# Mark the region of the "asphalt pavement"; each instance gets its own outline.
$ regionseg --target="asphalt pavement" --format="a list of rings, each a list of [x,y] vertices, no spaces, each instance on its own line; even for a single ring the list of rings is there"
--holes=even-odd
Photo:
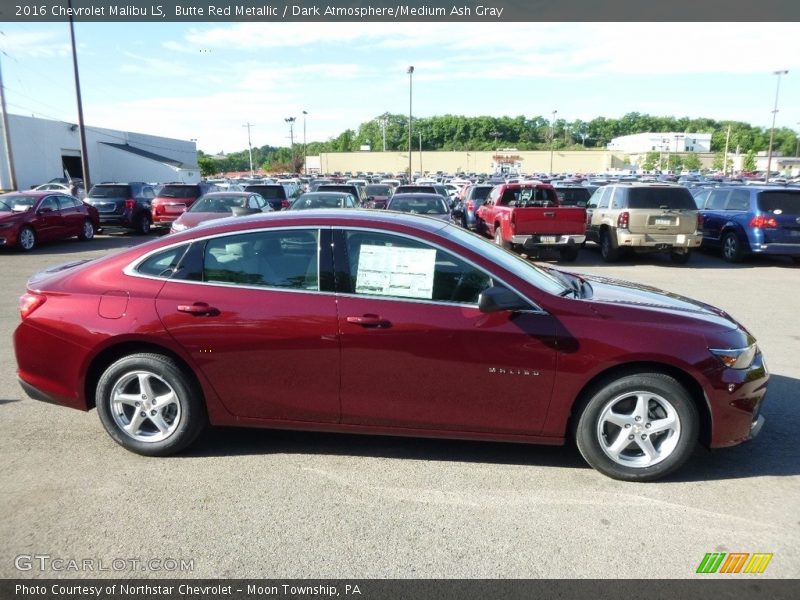
[[[46,266],[79,258],[100,256],[147,239],[130,234],[111,234],[86,243],[73,240],[41,247],[28,254],[0,251],[0,577],[263,577],[286,578],[692,578],[706,552],[773,553],[764,577],[800,577],[800,330],[797,319],[800,267],[785,259],[751,259],[740,265],[727,265],[715,254],[697,253],[687,266],[674,266],[665,254],[605,265],[591,244],[568,269],[638,281],[703,300],[729,311],[757,337],[772,375],[765,408],[766,425],[757,440],[735,448],[710,452],[699,448],[683,470],[663,481],[645,484],[615,482],[586,466],[574,448],[243,429],[213,429],[187,452],[173,458],[146,458],[124,451],[106,435],[95,412],[84,413],[27,399],[17,383],[11,335],[19,320],[17,302],[30,275]]]

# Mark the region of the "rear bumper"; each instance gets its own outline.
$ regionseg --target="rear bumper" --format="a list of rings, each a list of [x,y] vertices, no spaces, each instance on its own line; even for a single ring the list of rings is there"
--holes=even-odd
[[[765,244],[751,244],[751,249],[753,253],[758,254],[781,255],[788,256],[800,256],[800,243],[767,243]]]
[[[623,230],[617,230],[617,242],[619,247],[648,248],[656,249],[679,248],[691,249],[700,247],[702,240],[702,233],[658,235],[660,234],[636,234]]]
[[[526,249],[530,249],[538,247],[550,247],[573,246],[582,244],[587,237],[583,234],[555,234],[549,235],[545,234],[538,235],[518,235],[512,236],[511,243],[522,246]]]

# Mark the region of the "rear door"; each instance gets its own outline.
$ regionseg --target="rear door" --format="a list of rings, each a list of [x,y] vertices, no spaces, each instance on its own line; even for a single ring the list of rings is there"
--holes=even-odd
[[[757,207],[765,216],[775,221],[777,227],[771,227],[763,228],[765,243],[776,244],[800,244],[800,190],[785,189],[781,190],[759,192],[757,199]]]
[[[629,231],[633,234],[646,234],[654,236],[674,236],[691,234],[695,232],[697,227],[697,210],[696,205],[689,191],[682,187],[646,187],[632,187],[627,190],[627,206],[616,205],[618,194],[612,200],[612,210],[618,210],[629,209]]]
[[[62,217],[64,221],[64,230],[63,235],[67,237],[75,235],[79,235],[82,231],[85,216],[80,208],[80,201],[69,196],[61,195],[57,197]]]
[[[720,188],[711,190],[706,201],[704,209],[702,213],[703,217],[703,238],[714,243],[719,243],[722,229],[727,222],[728,218],[725,208],[731,189]]]
[[[200,368],[230,412],[242,418],[324,422],[338,422],[340,414],[339,393],[339,349],[335,295],[320,290],[320,272],[330,272],[330,238],[328,229],[294,228],[222,235],[192,244],[181,272],[167,281],[156,299],[156,308],[164,326]],[[160,273],[158,265],[152,271]]]
[[[44,197],[39,205],[33,221],[37,236],[42,241],[58,239],[65,237],[66,226],[60,208],[56,195]]]

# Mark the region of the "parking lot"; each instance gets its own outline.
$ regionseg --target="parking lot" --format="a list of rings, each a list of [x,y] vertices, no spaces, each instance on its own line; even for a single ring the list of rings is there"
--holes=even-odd
[[[700,299],[728,311],[757,337],[772,375],[761,436],[746,445],[711,453],[700,448],[680,472],[658,483],[636,484],[610,480],[587,466],[574,448],[243,429],[213,430],[179,457],[152,459],[128,453],[110,440],[94,412],[83,413],[27,399],[17,383],[11,337],[18,320],[17,301],[30,274],[55,263],[94,257],[150,238],[112,232],[85,243],[73,240],[41,246],[29,254],[0,250],[0,457],[0,495],[4,509],[0,522],[0,577],[132,576],[374,578],[564,578],[569,577],[690,578],[707,552],[774,553],[765,576],[787,578],[800,576],[800,421],[800,329],[797,325],[797,294],[800,289],[800,267],[783,258],[753,258],[734,266],[711,254],[697,252],[687,266],[675,266],[666,255],[645,256],[614,264],[603,263],[593,244],[581,251],[577,261],[561,268],[634,280]],[[18,569],[20,555],[44,555],[65,559],[161,561],[146,570],[96,572]],[[163,569],[164,559],[191,560],[192,570],[177,572]]]

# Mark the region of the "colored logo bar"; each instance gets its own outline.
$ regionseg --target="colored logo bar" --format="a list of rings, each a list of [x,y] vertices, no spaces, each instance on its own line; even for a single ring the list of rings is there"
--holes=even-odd
[[[773,553],[706,553],[696,571],[697,573],[710,574],[716,573],[727,574],[736,574],[740,573],[757,574],[763,573],[773,557]]]

